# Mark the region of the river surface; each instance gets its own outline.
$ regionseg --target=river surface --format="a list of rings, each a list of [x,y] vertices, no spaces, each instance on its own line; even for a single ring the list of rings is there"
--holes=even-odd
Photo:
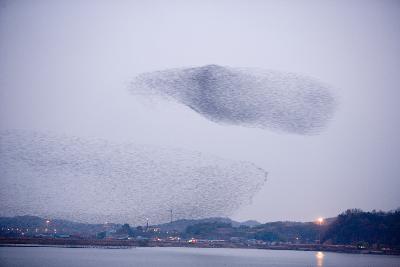
[[[400,256],[345,254],[325,252],[270,250],[242,249],[214,248],[146,248],[113,249],[95,248],[71,248],[49,247],[0,247],[0,266],[21,266],[44,267],[48,266],[67,267],[83,266],[88,267],[98,267],[109,266],[116,267],[133,266],[156,267],[161,266],[172,267],[229,266],[250,266],[255,267],[260,266],[275,267],[308,267],[313,266],[322,267],[400,267]]]

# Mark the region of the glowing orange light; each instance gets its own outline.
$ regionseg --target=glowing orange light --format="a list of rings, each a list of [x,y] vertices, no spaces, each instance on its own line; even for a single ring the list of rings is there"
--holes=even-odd
[[[319,253],[318,251],[315,255],[316,259],[316,266],[319,267],[323,267],[324,265],[323,263],[324,259],[324,255],[323,253],[319,251]]]

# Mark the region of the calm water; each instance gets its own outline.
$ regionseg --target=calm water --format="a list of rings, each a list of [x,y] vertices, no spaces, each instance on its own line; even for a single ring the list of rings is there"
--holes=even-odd
[[[77,248],[35,247],[0,247],[0,266],[23,266],[42,267],[49,266],[70,267],[79,266],[94,267],[113,266],[111,267],[136,266],[155,267],[159,266],[176,267],[191,266],[189,267],[210,266],[263,266],[292,267],[313,266],[322,267],[347,267],[345,266],[354,267],[396,267],[400,266],[400,257],[396,256],[386,256],[364,255],[329,253],[294,251],[284,251],[241,249],[217,249],[195,248],[143,248],[121,249]]]

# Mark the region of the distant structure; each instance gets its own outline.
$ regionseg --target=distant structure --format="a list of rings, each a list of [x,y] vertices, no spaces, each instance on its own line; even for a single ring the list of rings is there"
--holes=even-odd
[[[168,210],[170,211],[170,223],[174,222],[173,221],[173,210],[172,209]]]

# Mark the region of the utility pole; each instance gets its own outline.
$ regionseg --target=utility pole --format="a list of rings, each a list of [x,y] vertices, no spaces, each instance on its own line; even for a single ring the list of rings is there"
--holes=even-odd
[[[168,210],[170,211],[170,221],[172,224],[173,218],[173,210],[172,209]]]

